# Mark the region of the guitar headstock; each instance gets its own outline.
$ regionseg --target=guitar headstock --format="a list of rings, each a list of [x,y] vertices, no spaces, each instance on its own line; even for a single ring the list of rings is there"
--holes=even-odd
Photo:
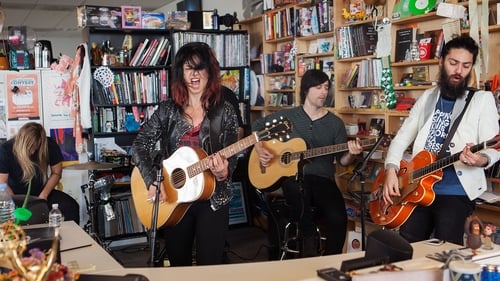
[[[289,138],[288,132],[291,130],[291,123],[288,119],[281,117],[279,119],[275,119],[271,122],[267,122],[266,125],[266,129],[265,129],[256,133],[259,141],[272,139],[277,138],[281,141],[285,138]]]
[[[492,148],[498,150],[500,150],[500,135],[496,135],[496,136],[486,142],[485,147],[486,148]]]

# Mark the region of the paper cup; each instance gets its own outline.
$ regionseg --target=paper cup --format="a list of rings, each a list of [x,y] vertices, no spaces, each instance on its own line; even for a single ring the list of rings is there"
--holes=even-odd
[[[457,260],[455,261],[451,261],[449,265],[450,279],[452,281],[480,281],[481,270],[481,266],[479,264],[468,261]]]

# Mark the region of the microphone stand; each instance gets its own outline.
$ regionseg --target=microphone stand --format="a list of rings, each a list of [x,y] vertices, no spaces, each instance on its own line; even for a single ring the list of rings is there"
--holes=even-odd
[[[364,171],[369,160],[378,147],[382,142],[385,136],[380,136],[376,143],[373,146],[367,155],[364,157],[362,162],[358,162],[353,171],[353,175],[351,177],[348,182],[350,185],[354,181],[357,176],[359,176],[360,180],[361,193],[360,200],[361,209],[360,207],[361,232],[361,247],[364,252],[365,248],[365,239],[366,235],[365,224],[365,195],[364,197],[365,189],[365,184],[366,176]]]
[[[157,232],[158,228],[157,227],[158,215],[160,192],[161,184],[163,180],[162,171],[161,158],[159,153],[155,158],[154,162],[154,166],[157,170],[156,185],[157,183],[155,194],[153,205],[153,213],[151,222],[150,237],[150,246],[151,252],[150,261],[151,261],[150,265],[153,267],[158,266],[159,262],[156,257],[156,244]]]

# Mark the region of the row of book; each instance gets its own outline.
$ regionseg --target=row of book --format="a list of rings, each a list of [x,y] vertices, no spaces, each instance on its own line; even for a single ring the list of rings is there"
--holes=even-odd
[[[170,52],[171,46],[169,39],[165,36],[159,38],[147,38],[140,42],[134,54],[129,62],[129,66],[136,67],[158,66],[162,66],[167,64]]]
[[[102,105],[113,104],[144,104],[157,103],[164,100],[168,97],[168,72],[164,69],[147,72],[120,72],[114,74],[114,83],[109,87],[104,87],[101,83],[94,82],[93,101],[94,104]]]
[[[127,194],[123,194],[123,196],[117,195],[113,195],[113,199],[111,203],[113,210],[115,214],[115,219],[110,221],[106,221],[103,216],[99,216],[99,224],[100,234],[107,238],[111,237],[131,234],[136,233],[145,233],[146,230],[138,218],[138,216],[134,206],[132,198],[129,193]],[[104,206],[100,205],[100,213],[104,214]]]
[[[381,59],[368,59],[366,60],[362,60],[357,64],[352,64],[351,68],[346,72],[342,81],[341,86],[343,88],[353,88],[376,87],[381,87],[382,68],[382,64]]]
[[[333,29],[333,7],[326,1],[322,1],[310,7],[297,8],[291,7],[265,13],[264,18],[264,28],[266,40],[272,40],[285,37],[294,36],[309,36],[315,34],[332,31]]]
[[[217,59],[221,67],[237,67],[249,65],[250,60],[249,55],[249,35],[245,33],[233,33],[229,34],[223,33],[215,34],[217,33],[189,32],[178,32],[173,34],[173,52],[176,54],[180,47],[189,42],[203,42],[208,44],[214,51]]]
[[[336,29],[336,36],[338,52],[338,58],[341,59],[348,58],[371,55],[375,53],[378,37],[377,32],[374,27],[370,22],[366,24],[344,26]]]

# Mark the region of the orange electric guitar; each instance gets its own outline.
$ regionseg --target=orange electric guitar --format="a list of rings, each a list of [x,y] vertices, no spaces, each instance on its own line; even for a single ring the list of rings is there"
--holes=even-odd
[[[304,160],[315,157],[349,150],[347,143],[319,147],[306,150],[306,144],[302,138],[295,138],[284,142],[276,140],[271,140],[263,142],[263,146],[276,156],[273,159],[267,167],[263,167],[260,162],[258,154],[254,146],[251,152],[248,165],[248,173],[249,179],[253,186],[258,189],[267,189],[271,190],[278,186],[276,184],[282,177],[293,176],[299,171],[297,165],[302,155]],[[361,146],[367,146],[375,144],[377,140],[374,138],[361,140]]]
[[[158,213],[157,227],[175,225],[181,220],[191,204],[196,201],[209,199],[212,195],[215,189],[215,179],[208,166],[209,162],[206,152],[199,148],[193,148],[185,146],[179,148],[167,159],[163,160],[162,167],[163,182],[167,196],[167,200],[159,204]],[[272,123],[269,127],[244,138],[237,142],[222,149],[218,152],[224,157],[228,158],[240,152],[261,140],[265,140],[286,135],[291,128],[290,122],[285,119],[281,119]],[[138,214],[139,219],[145,227],[151,228],[154,204],[147,202],[148,194],[147,187],[138,168],[136,166],[131,173],[131,189],[134,206]]]
[[[433,190],[433,185],[442,179],[442,169],[451,165],[458,160],[461,152],[436,160],[436,155],[427,151],[420,151],[410,162],[400,161],[400,169],[398,173],[400,191],[401,197],[392,197],[393,204],[385,204],[383,197],[383,187],[385,179],[385,172],[382,168],[374,182],[372,188],[370,195],[369,204],[370,215],[373,221],[379,225],[385,226],[389,228],[396,228],[403,224],[411,214],[417,205],[429,206],[435,200],[435,194]],[[494,148],[498,150],[500,147],[500,134],[492,139],[471,147],[471,152],[476,152],[486,148]]]

